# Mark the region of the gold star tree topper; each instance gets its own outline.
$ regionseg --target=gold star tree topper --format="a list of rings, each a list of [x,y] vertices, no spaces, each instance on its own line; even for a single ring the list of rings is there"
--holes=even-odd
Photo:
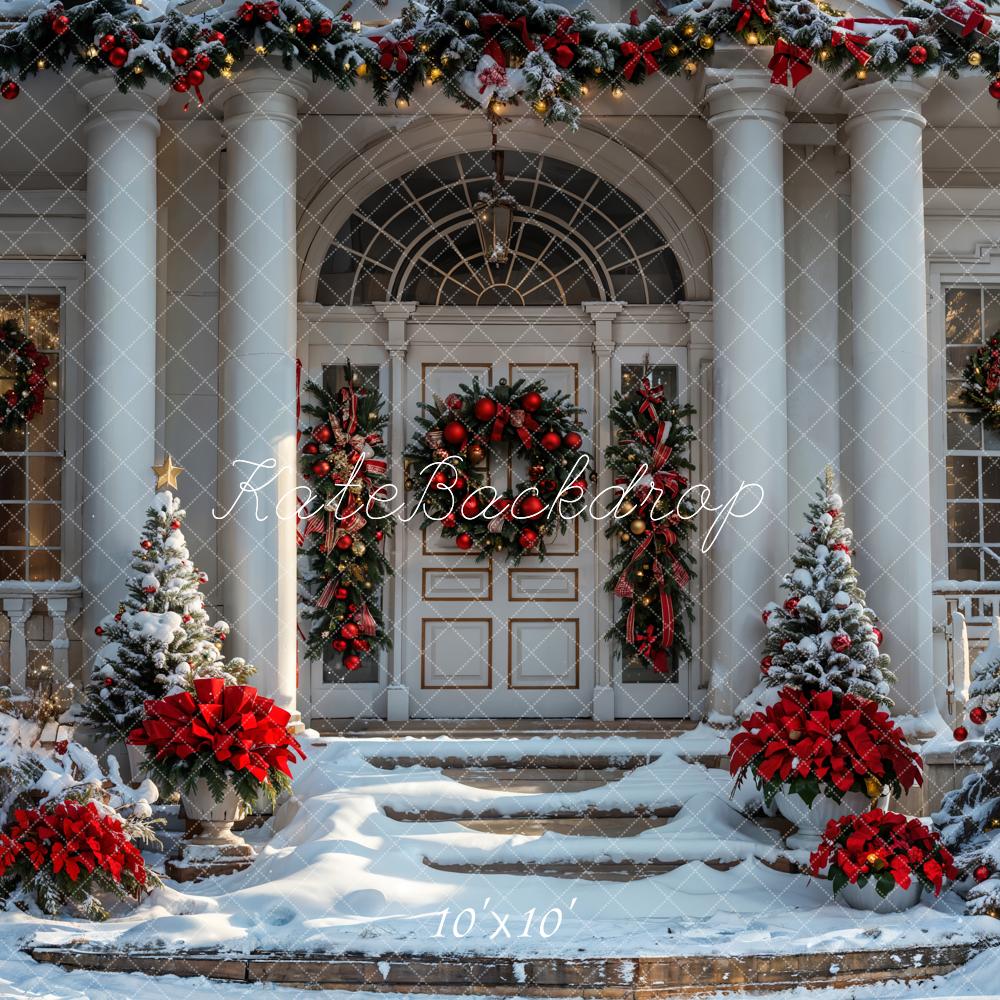
[[[156,490],[160,490],[165,488],[174,489],[178,488],[177,480],[180,473],[184,471],[183,467],[175,464],[168,453],[161,464],[152,466],[152,470],[156,476]]]

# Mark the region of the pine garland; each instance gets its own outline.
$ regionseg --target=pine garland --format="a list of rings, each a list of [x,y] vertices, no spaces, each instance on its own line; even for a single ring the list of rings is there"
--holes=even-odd
[[[10,431],[24,426],[42,411],[45,391],[48,383],[45,374],[50,360],[39,351],[34,343],[21,329],[17,321],[9,320],[0,325],[0,370],[13,381],[9,388],[0,395],[0,430]]]
[[[672,672],[678,659],[691,655],[688,627],[693,619],[693,601],[688,583],[694,576],[694,559],[687,546],[694,527],[691,505],[682,499],[688,483],[684,473],[694,469],[688,454],[695,435],[691,423],[695,408],[666,400],[664,386],[652,385],[645,375],[628,392],[615,393],[609,417],[618,439],[605,450],[605,461],[617,484],[627,487],[638,479],[636,490],[626,494],[619,508],[624,518],[610,518],[605,528],[606,536],[620,541],[610,563],[612,573],[603,587],[623,599],[618,617],[605,637],[615,644],[623,660],[633,665],[646,663],[659,673]]]
[[[305,646],[309,656],[321,659],[328,643],[340,654],[346,670],[359,669],[363,658],[391,645],[378,595],[392,569],[384,553],[384,542],[393,535],[396,519],[388,513],[395,505],[389,496],[384,432],[388,422],[383,398],[377,388],[361,389],[349,362],[345,367],[345,387],[335,394],[310,379],[303,388],[310,398],[301,409],[317,423],[306,429],[300,453],[301,473],[314,492],[299,533],[299,549],[308,561],[309,572],[304,582],[302,618],[310,624]]]
[[[960,392],[961,401],[974,410],[975,418],[991,430],[1000,431],[1000,332],[994,334],[986,344],[978,348],[969,358],[963,371],[963,381]]]
[[[978,0],[908,0],[899,17],[849,18],[820,0],[695,0],[639,22],[600,24],[583,10],[511,0],[431,0],[411,3],[399,18],[377,25],[364,25],[343,6],[335,12],[314,0],[266,0],[227,9],[225,14],[184,14],[175,6],[159,17],[126,0],[85,0],[79,3],[40,4],[21,24],[0,33],[0,97],[17,98],[21,82],[45,69],[63,72],[78,66],[89,72],[111,74],[121,91],[142,87],[151,78],[199,98],[205,78],[230,77],[238,67],[260,55],[275,54],[290,73],[300,68],[343,89],[370,80],[377,101],[405,106],[419,86],[437,84],[464,109],[484,108],[495,118],[508,105],[526,101],[544,121],[578,124],[581,100],[594,88],[609,89],[615,96],[655,75],[695,74],[710,58],[719,39],[775,47],[769,66],[774,84],[795,86],[817,66],[843,77],[917,78],[935,69],[953,77],[971,66],[990,78],[989,94],[1000,99],[1000,34]]]

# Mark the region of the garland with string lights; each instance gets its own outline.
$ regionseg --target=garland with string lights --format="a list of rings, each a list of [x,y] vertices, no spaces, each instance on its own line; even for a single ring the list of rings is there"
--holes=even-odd
[[[24,426],[43,410],[45,390],[48,384],[45,373],[50,361],[22,330],[16,321],[9,320],[0,325],[0,368],[12,381],[10,387],[0,395],[0,430],[10,431]]]
[[[392,569],[383,552],[385,539],[394,532],[395,520],[388,512],[387,477],[387,459],[383,434],[388,420],[379,390],[362,387],[349,362],[344,369],[344,386],[334,394],[310,379],[304,387],[310,397],[301,410],[316,422],[304,431],[300,454],[300,472],[314,493],[299,534],[299,552],[307,558],[309,574],[303,583],[306,591],[301,618],[310,623],[305,646],[310,657],[321,658],[328,643],[339,655],[346,671],[358,670],[366,657],[392,644],[378,600],[378,591]]]
[[[140,0],[85,0],[79,3],[41,3],[20,23],[0,33],[0,96],[11,101],[19,95],[21,82],[46,69],[62,71],[79,66],[92,73],[109,73],[123,92],[155,79],[202,101],[201,87],[207,78],[231,77],[238,66],[264,54],[278,56],[288,72],[300,68],[343,89],[368,79],[379,102],[405,107],[418,86],[438,84],[465,109],[481,108],[497,118],[508,106],[526,101],[544,121],[577,124],[581,101],[595,88],[608,88],[614,97],[656,75],[695,74],[722,38],[774,49],[769,64],[774,85],[795,86],[818,66],[847,78],[921,76],[936,68],[953,77],[969,66],[990,76],[989,94],[1000,101],[1000,32],[980,0],[908,0],[898,17],[850,17],[821,0],[696,0],[640,21],[634,11],[628,23],[598,23],[585,11],[513,0],[433,0],[408,5],[399,18],[369,26],[351,16],[349,2],[335,12],[312,0],[249,0],[222,15],[185,14],[175,7],[158,16],[146,10]]]
[[[609,417],[618,439],[606,449],[605,460],[617,484],[628,490],[619,507],[622,516],[610,519],[604,531],[608,538],[618,537],[620,544],[611,560],[611,574],[604,587],[622,600],[619,615],[605,638],[616,643],[624,661],[633,665],[645,663],[658,673],[670,673],[676,657],[691,654],[687,630],[693,617],[691,593],[687,585],[694,574],[694,561],[685,544],[695,525],[678,504],[689,482],[684,473],[694,468],[687,455],[694,436],[690,421],[696,410],[667,400],[664,387],[645,377],[633,378],[630,390],[615,394]]]
[[[993,335],[987,343],[980,347],[969,357],[964,369],[960,397],[962,402],[973,409],[975,418],[992,431],[1000,430],[1000,332]]]

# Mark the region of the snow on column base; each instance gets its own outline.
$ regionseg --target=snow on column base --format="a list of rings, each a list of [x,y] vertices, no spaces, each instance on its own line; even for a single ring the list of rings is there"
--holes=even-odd
[[[386,719],[390,722],[404,722],[409,720],[409,693],[407,688],[399,684],[389,685],[387,692],[387,702]]]
[[[910,714],[897,716],[894,721],[899,725],[909,741],[918,740],[922,741],[931,739],[943,733],[950,733],[951,728],[945,721],[936,707],[935,708],[927,712],[918,715]]]
[[[306,728],[302,720],[301,712],[296,709],[290,711],[290,719],[287,727],[290,732],[297,735],[303,733]]]
[[[592,718],[596,721],[613,721],[615,717],[614,690],[611,686],[595,686],[593,694],[593,703]]]
[[[166,876],[178,882],[196,881],[213,876],[230,874],[249,868],[255,857],[255,852],[250,845],[241,841],[236,843],[216,846],[181,843],[176,856],[167,861],[165,868]]]

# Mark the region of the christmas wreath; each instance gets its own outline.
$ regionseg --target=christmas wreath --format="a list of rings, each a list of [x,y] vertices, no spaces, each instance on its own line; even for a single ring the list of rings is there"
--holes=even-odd
[[[620,612],[606,638],[616,642],[623,658],[635,664],[647,662],[659,673],[671,672],[674,654],[687,655],[691,651],[686,629],[693,616],[691,596],[687,586],[693,575],[693,559],[684,544],[694,524],[677,505],[689,482],[683,473],[693,468],[687,452],[694,433],[689,422],[695,408],[665,401],[665,388],[641,377],[627,392],[615,394],[609,420],[617,431],[617,441],[606,449],[605,460],[619,486],[634,485],[618,507],[622,517],[610,519],[604,533],[610,538],[616,536],[621,543],[611,561],[612,574],[604,586],[622,600]]]
[[[421,429],[414,437],[406,456],[409,466],[406,488],[416,495],[424,516],[423,527],[440,524],[443,536],[453,538],[460,551],[474,550],[480,560],[502,551],[514,565],[528,552],[544,557],[547,539],[566,532],[572,518],[585,516],[582,503],[587,487],[585,471],[589,462],[582,456],[581,409],[571,404],[569,396],[561,392],[549,393],[543,381],[519,379],[509,385],[504,379],[494,388],[483,388],[477,380],[442,400],[436,396],[431,404],[421,404],[422,414],[416,420]],[[501,493],[486,483],[486,463],[490,450],[508,444],[511,458],[519,457],[526,461],[528,482],[519,483],[514,494]]]
[[[16,321],[9,320],[0,325],[0,367],[13,380],[13,384],[3,393],[0,414],[0,428],[6,432],[23,426],[42,411],[47,380],[45,374],[49,361],[20,328]]]
[[[969,358],[964,369],[960,397],[962,402],[974,410],[976,419],[992,430],[1000,430],[1000,332],[993,335],[987,343],[976,350]]]
[[[388,484],[386,450],[382,436],[387,420],[379,391],[361,387],[349,363],[345,369],[345,386],[333,394],[310,379],[304,389],[313,398],[301,408],[317,422],[306,430],[300,450],[301,472],[314,493],[299,533],[299,549],[309,563],[303,618],[310,623],[306,646],[309,655],[320,658],[327,643],[339,654],[347,671],[360,668],[363,655],[391,645],[376,596],[386,576],[393,573],[383,551],[384,539],[392,534],[396,522],[387,513],[386,495],[378,492]]]

